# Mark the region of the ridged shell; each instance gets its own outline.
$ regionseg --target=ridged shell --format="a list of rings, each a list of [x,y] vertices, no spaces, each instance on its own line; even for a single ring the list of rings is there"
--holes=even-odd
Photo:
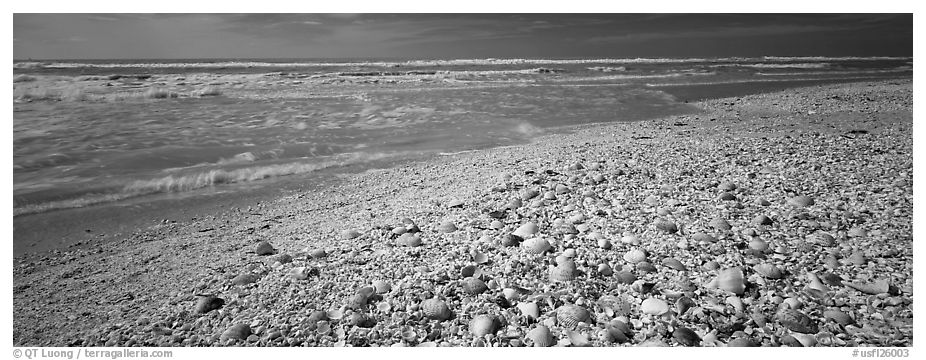
[[[634,249],[629,251],[623,255],[623,259],[628,262],[634,264],[645,261],[646,259],[646,253],[643,251],[638,249]]]
[[[431,319],[442,321],[450,319],[453,315],[452,311],[449,308],[444,301],[437,299],[431,299],[424,300],[420,305],[420,308],[424,315]]]
[[[745,284],[742,270],[738,266],[721,271],[717,277],[717,286],[721,289],[739,295],[743,295],[745,288]]]
[[[240,340],[244,340],[252,334],[252,330],[248,324],[237,324],[230,327],[223,332],[220,337],[222,340],[235,339]]]
[[[261,256],[268,255],[275,253],[275,249],[273,247],[269,242],[265,241],[260,241],[255,247],[254,249],[254,253]]]
[[[771,279],[778,279],[782,278],[783,274],[781,270],[775,265],[766,263],[761,263],[763,264],[758,264],[753,268],[756,272],[764,277]]]
[[[212,296],[200,296],[195,307],[194,312],[198,314],[203,314],[220,308],[224,305],[225,301],[220,298]]]
[[[406,233],[397,238],[397,243],[402,246],[415,247],[422,245],[422,241],[419,235],[412,233]]]
[[[662,260],[662,264],[667,267],[671,268],[678,271],[687,271],[687,267],[678,260],[674,258],[665,258]]]
[[[551,281],[570,281],[574,279],[577,275],[575,263],[571,260],[565,260],[552,269],[549,276]]]
[[[454,232],[458,230],[457,226],[451,221],[450,220],[446,220],[439,225],[438,230],[445,233],[449,233]]]
[[[702,340],[699,335],[692,330],[688,328],[684,327],[678,327],[673,331],[672,336],[676,341],[685,346],[699,346]]]
[[[794,332],[810,334],[818,332],[818,328],[815,322],[805,314],[797,310],[791,309],[786,309],[778,312],[775,319],[784,326]]]
[[[528,238],[539,231],[539,229],[535,223],[531,222],[526,222],[518,227],[513,233],[513,234],[525,239]]]
[[[641,303],[640,308],[641,312],[645,314],[654,315],[658,316],[666,313],[669,311],[669,307],[667,303],[661,299],[653,298],[648,298]]]
[[[587,323],[591,323],[591,315],[586,309],[577,305],[567,304],[556,309],[556,318],[559,325],[565,328],[573,328],[581,322]]]
[[[542,238],[532,238],[525,241],[520,246],[526,251],[533,254],[540,254],[545,252],[551,249],[551,245],[546,239]]]
[[[530,331],[526,334],[526,338],[531,340],[535,347],[548,347],[554,345],[554,340],[549,328],[543,325],[540,325]]]
[[[787,201],[788,204],[795,207],[801,208],[813,205],[815,204],[814,199],[808,196],[804,195],[802,196],[796,196],[789,199]]]
[[[523,316],[536,320],[540,317],[539,305],[535,302],[519,302],[516,306],[519,310]]]
[[[498,320],[494,316],[488,315],[479,315],[469,322],[469,329],[472,334],[477,337],[482,337],[489,334],[494,334],[498,329],[500,325]]]
[[[461,286],[465,292],[469,294],[474,295],[480,294],[488,290],[488,288],[485,282],[477,278],[471,277],[467,277],[461,281]]]

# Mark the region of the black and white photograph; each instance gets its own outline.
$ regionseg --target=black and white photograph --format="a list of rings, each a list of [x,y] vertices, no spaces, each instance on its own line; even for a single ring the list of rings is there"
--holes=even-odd
[[[12,347],[14,358],[96,358],[181,356],[184,348],[477,347],[836,347],[841,358],[910,358],[913,345],[913,12],[903,12],[735,12],[692,12],[547,11],[524,3],[520,10],[416,11],[410,7],[363,12],[228,12],[216,4],[206,12],[60,12],[12,12],[12,256]]]

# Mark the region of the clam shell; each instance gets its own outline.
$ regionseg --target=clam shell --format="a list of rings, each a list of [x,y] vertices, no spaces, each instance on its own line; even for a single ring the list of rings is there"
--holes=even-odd
[[[608,239],[604,238],[599,238],[597,241],[598,247],[602,249],[607,250],[611,248],[612,246],[611,242]]]
[[[533,189],[526,189],[521,192],[521,200],[527,201],[539,195],[541,193],[537,190]]]
[[[692,330],[688,328],[684,327],[678,327],[673,331],[672,336],[676,341],[685,346],[699,346],[702,340],[699,335]]]
[[[422,245],[422,241],[419,235],[412,233],[406,233],[397,238],[397,243],[402,246],[415,247]]]
[[[785,309],[778,312],[775,319],[784,326],[793,332],[810,334],[818,332],[818,327],[814,321],[806,315],[798,310],[790,309]]]
[[[480,279],[472,277],[467,277],[461,281],[461,286],[463,290],[469,294],[474,295],[480,294],[488,290],[487,284]]]
[[[662,264],[667,267],[671,268],[678,271],[687,271],[687,267],[678,260],[674,258],[665,258],[662,260]]]
[[[200,296],[194,309],[194,313],[201,314],[207,313],[213,310],[216,310],[222,307],[226,302],[222,299],[217,297],[211,296]]]
[[[590,323],[591,319],[590,313],[584,308],[577,305],[567,304],[556,309],[556,318],[559,325],[565,328],[573,328],[581,322]]]
[[[657,229],[667,233],[674,233],[678,231],[678,228],[676,224],[670,221],[662,219],[657,219],[653,224]]]
[[[498,220],[493,220],[490,225],[490,228],[498,230],[503,228],[504,227],[504,223]]]
[[[599,264],[597,271],[597,272],[603,276],[609,276],[613,275],[613,270],[608,264],[604,263],[603,264]]]
[[[304,266],[302,267],[298,267],[291,269],[288,273],[289,277],[295,280],[306,280],[311,277],[319,275],[319,271],[317,268]]]
[[[682,296],[676,300],[676,312],[680,315],[684,315],[688,310],[696,305],[696,304],[692,299],[687,296]]]
[[[888,293],[890,289],[890,285],[888,280],[881,279],[883,280],[877,280],[865,283],[855,282],[844,282],[843,284],[846,286],[867,294],[874,295]]]
[[[628,325],[620,320],[614,319],[609,322],[606,326],[605,330],[607,333],[607,340],[611,342],[622,343],[628,342],[633,335],[632,331]]]
[[[513,199],[507,203],[506,208],[511,210],[515,210],[521,207],[522,205],[522,200],[519,198],[515,198]]]
[[[482,337],[489,334],[493,334],[499,329],[500,325],[499,321],[494,316],[488,315],[479,315],[470,321],[469,325],[469,329],[472,334],[477,337]]]
[[[795,207],[801,208],[814,205],[815,203],[814,199],[809,196],[803,195],[801,196],[796,196],[789,199],[787,201],[788,204]]]
[[[274,254],[276,250],[273,247],[269,242],[265,241],[261,241],[255,246],[254,251],[254,253],[261,256]]]
[[[710,221],[708,225],[715,229],[724,231],[732,229],[730,225],[725,219],[721,218],[714,218],[714,219]]]
[[[635,234],[629,234],[622,237],[621,237],[620,241],[625,244],[627,244],[638,245],[640,242],[639,237]]]
[[[451,221],[450,220],[446,220],[439,225],[438,230],[445,233],[449,233],[454,232],[458,230],[457,226]]]
[[[551,245],[546,239],[542,238],[532,238],[525,241],[520,246],[526,251],[533,254],[540,254],[545,252],[551,249]]]
[[[789,334],[794,338],[804,347],[814,347],[817,343],[815,336],[810,334],[796,333]]]
[[[547,347],[551,346],[555,343],[553,336],[548,327],[540,325],[530,331],[526,334],[526,338],[531,340],[535,347]]]
[[[489,259],[487,255],[481,252],[477,251],[473,251],[471,254],[473,257],[473,261],[477,264],[482,264],[486,263],[490,260]]]
[[[700,232],[702,233],[697,233],[691,236],[691,239],[697,242],[702,243],[700,242],[707,243],[713,243],[717,242],[717,239],[713,236],[706,233]]]
[[[356,238],[362,235],[359,231],[348,229],[349,230],[344,230],[340,232],[340,238],[343,240],[348,240]]]
[[[650,263],[646,261],[636,263],[636,267],[637,271],[644,273],[649,273],[656,272],[657,270],[655,266]]]
[[[237,324],[232,326],[227,329],[221,334],[220,339],[224,341],[230,339],[245,340],[252,334],[252,330],[248,324]]]
[[[745,287],[744,277],[741,268],[737,267],[734,267],[721,271],[716,278],[718,288],[741,296],[744,293]]]
[[[832,320],[841,325],[846,326],[844,325],[854,324],[855,320],[847,313],[840,310],[831,309],[829,310],[825,310],[823,313],[824,318],[827,319]]]
[[[504,246],[518,246],[523,240],[523,238],[517,235],[511,234],[507,234],[502,236],[501,240],[501,244]]]
[[[727,201],[733,201],[737,200],[736,196],[732,193],[728,192],[724,192],[719,196],[720,200]]]
[[[776,266],[772,264],[766,263],[758,264],[752,268],[758,273],[764,277],[771,279],[778,279],[782,278],[783,274],[781,270]]]
[[[423,314],[428,318],[443,321],[450,319],[453,315],[452,312],[444,301],[434,298],[425,300],[420,304],[420,308]]]
[[[332,320],[339,320],[343,318],[344,314],[344,312],[339,309],[333,309],[335,310],[330,310],[325,313],[326,314],[326,318]]]
[[[735,183],[731,182],[723,182],[718,185],[718,189],[726,192],[733,191],[737,189],[737,185]]]
[[[755,347],[759,346],[755,342],[748,338],[737,338],[729,341],[727,344],[728,347]]]
[[[513,233],[513,234],[525,239],[537,233],[539,230],[538,226],[532,222],[526,222],[519,226]]]
[[[383,280],[376,280],[372,282],[372,286],[375,290],[376,295],[377,294],[383,294],[387,293],[391,291],[391,285],[387,282]]]
[[[535,320],[539,319],[540,315],[539,307],[536,302],[519,302],[516,306],[523,316],[531,319]]]
[[[577,347],[586,347],[591,345],[589,337],[586,333],[577,331],[571,331],[573,330],[567,332],[567,335],[572,346]]]
[[[660,316],[668,312],[669,308],[668,304],[664,301],[660,299],[656,298],[648,298],[641,303],[640,308],[641,312],[645,314]]]
[[[317,258],[315,259],[326,257],[327,253],[325,249],[314,249],[309,251],[309,255],[313,258]]]
[[[575,263],[571,260],[565,260],[559,264],[551,270],[549,276],[551,281],[570,281],[574,279],[577,275]]]
[[[752,224],[757,225],[772,225],[773,221],[768,217],[764,215],[757,215],[751,222]]]
[[[748,246],[752,250],[760,252],[764,252],[768,250],[769,248],[769,244],[764,241],[760,239],[754,239],[752,240],[751,240]]]
[[[646,260],[646,253],[639,249],[634,249],[629,251],[623,255],[623,259],[628,262],[635,264]]]
[[[615,274],[615,278],[616,277],[619,283],[626,284],[631,284],[637,280],[637,278],[632,272],[626,271],[620,271],[616,273]]]

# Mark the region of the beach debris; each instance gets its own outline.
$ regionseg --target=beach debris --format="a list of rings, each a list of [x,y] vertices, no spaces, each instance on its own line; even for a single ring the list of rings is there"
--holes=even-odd
[[[450,220],[445,220],[439,225],[438,229],[440,232],[447,233],[451,233],[457,231],[458,229],[454,222]]]
[[[522,248],[529,253],[534,254],[541,254],[551,249],[552,247],[548,241],[544,238],[540,237],[536,237],[524,241],[521,245],[521,249]]]
[[[679,344],[690,347],[695,346],[699,346],[702,340],[700,336],[694,331],[688,328],[684,327],[678,327],[673,331],[672,336]]]
[[[261,256],[269,255],[274,254],[276,250],[273,247],[269,242],[265,241],[260,241],[254,248],[254,253]]]
[[[318,268],[306,266],[296,267],[291,269],[288,273],[289,277],[295,280],[306,280],[314,276],[318,276],[320,272]]]
[[[204,314],[217,309],[221,308],[226,302],[222,299],[214,296],[206,295],[199,295],[198,298],[197,303],[194,309],[194,313],[199,314]]]
[[[809,196],[802,195],[798,196],[792,197],[787,200],[787,204],[788,204],[794,207],[801,208],[811,206],[815,204],[814,199]]]
[[[623,257],[624,260],[630,263],[635,264],[645,261],[647,257],[645,251],[638,249],[632,249],[624,254]]]
[[[888,293],[890,289],[890,285],[889,280],[881,279],[867,282],[843,282],[844,285],[864,293],[866,294],[875,295]]]
[[[781,270],[776,266],[772,264],[766,263],[762,263],[754,266],[753,269],[759,274],[766,278],[771,279],[778,279],[782,278],[783,274]]]
[[[349,240],[354,239],[362,235],[362,233],[356,230],[351,229],[348,229],[341,231],[339,236],[341,240]]]
[[[537,233],[539,229],[535,223],[531,222],[526,222],[519,226],[512,234],[524,239],[526,239]]]

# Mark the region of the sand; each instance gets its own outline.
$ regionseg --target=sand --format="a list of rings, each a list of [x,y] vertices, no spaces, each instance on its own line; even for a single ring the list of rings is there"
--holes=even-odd
[[[92,244],[14,257],[14,344],[24,346],[191,346],[230,345],[295,346],[368,345],[520,346],[534,344],[525,334],[540,325],[548,326],[557,345],[621,345],[610,332],[620,322],[632,328],[623,344],[724,346],[729,344],[851,346],[912,346],[912,80],[813,87],[695,103],[704,112],[637,123],[583,126],[570,133],[537,137],[532,144],[458,154],[392,169],[367,171],[321,191],[300,193],[188,221],[162,223]],[[553,249],[537,256],[500,244],[500,239],[526,222],[534,222]],[[423,319],[420,301],[435,296],[446,301],[455,316],[445,321]],[[719,270],[742,267],[746,284],[744,294],[729,294],[716,280]],[[493,229],[492,211],[498,211],[525,189],[536,189],[540,195],[501,215],[501,229]],[[555,311],[565,305],[579,305],[592,313],[585,325],[569,326]],[[422,246],[400,246],[396,241],[405,217],[420,227]],[[575,280],[553,282],[547,269],[571,258],[576,266]],[[473,295],[461,290],[461,271],[475,265],[474,277],[487,284],[485,291]],[[193,313],[202,294],[224,298],[224,307],[202,314]],[[375,279],[390,283],[390,291],[356,300]],[[482,314],[498,320],[479,338],[472,332]],[[642,249],[651,268],[625,261],[624,254]],[[670,304],[668,313],[640,308],[651,297]],[[814,274],[828,280],[826,290],[804,291]],[[279,255],[261,256],[253,252],[259,241],[268,241]],[[798,209],[787,201],[798,195],[811,196],[816,204]],[[866,292],[839,283],[886,283],[890,285]],[[538,304],[540,319],[528,319],[517,304]],[[784,280],[765,277],[763,262],[783,269]],[[719,216],[732,224],[732,230],[715,230],[708,223]],[[733,201],[719,200],[725,183],[734,183]],[[810,321],[816,327],[810,335],[792,324]],[[678,225],[674,233],[654,224],[657,219]],[[684,296],[695,303],[689,310],[675,307]],[[322,310],[345,316],[318,322]],[[257,281],[242,285],[233,283],[245,273]],[[710,233],[717,242],[696,240],[697,233]],[[302,268],[306,280],[292,279],[293,269]],[[772,225],[752,223],[759,216],[768,216]],[[637,281],[621,282],[624,273],[634,274]],[[612,276],[600,271],[602,263],[615,270]],[[438,231],[448,221],[459,230]],[[688,269],[666,266],[674,258]],[[326,257],[311,257],[316,249],[325,249]],[[610,249],[599,247],[599,238],[608,239]],[[612,296],[625,306],[605,305]],[[521,289],[508,300],[505,289]],[[853,320],[843,325],[836,311]],[[475,262],[476,254],[486,255],[487,262]]]

